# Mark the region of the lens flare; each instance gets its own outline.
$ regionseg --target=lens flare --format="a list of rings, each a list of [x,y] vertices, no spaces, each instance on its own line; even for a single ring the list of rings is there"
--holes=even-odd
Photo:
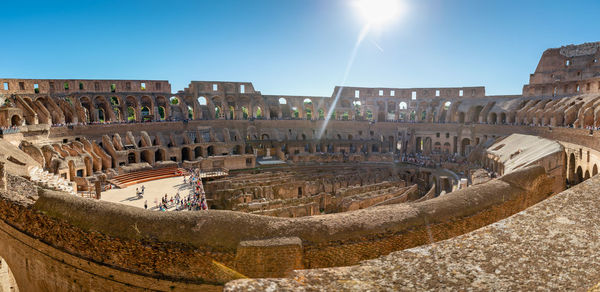
[[[373,26],[380,26],[384,24],[388,23],[397,18],[403,10],[403,6],[400,0],[356,0],[354,4],[356,9],[365,22]]]

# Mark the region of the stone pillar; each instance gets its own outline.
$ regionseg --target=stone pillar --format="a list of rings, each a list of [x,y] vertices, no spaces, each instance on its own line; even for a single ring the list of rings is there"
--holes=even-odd
[[[281,237],[271,239],[261,240],[243,241],[239,243],[236,254],[235,263],[235,269],[243,275],[253,278],[279,278],[289,276],[293,270],[304,268],[303,263],[303,252],[301,239],[297,237]]]

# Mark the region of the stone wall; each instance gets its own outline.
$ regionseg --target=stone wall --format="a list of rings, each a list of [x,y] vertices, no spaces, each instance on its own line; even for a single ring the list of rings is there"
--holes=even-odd
[[[529,169],[489,182],[421,203],[391,205],[338,214],[287,219],[224,211],[173,213],[151,212],[131,207],[73,197],[50,191],[41,192],[40,197],[32,207],[14,205],[10,199],[1,199],[0,218],[15,229],[2,228],[10,233],[26,234],[40,240],[40,248],[55,248],[82,261],[96,263],[101,267],[116,267],[124,273],[178,282],[182,280],[199,284],[220,284],[237,275],[226,267],[240,267],[236,260],[239,242],[278,237],[299,237],[302,243],[302,266],[307,268],[326,267],[355,264],[362,260],[381,256],[393,251],[452,237],[480,227],[510,215],[548,196],[551,191],[542,167]],[[0,253],[18,273],[31,278],[49,268],[46,264],[39,266],[34,273],[25,272],[26,268],[17,264],[10,254],[19,255],[16,251],[6,255],[1,252],[11,248],[0,249]],[[72,272],[58,270],[53,274],[58,277]],[[13,245],[14,241],[2,240],[3,244]],[[278,272],[265,268],[271,276]],[[17,277],[19,285],[27,280]],[[263,248],[262,254],[271,249]],[[51,243],[49,247],[41,242]]]

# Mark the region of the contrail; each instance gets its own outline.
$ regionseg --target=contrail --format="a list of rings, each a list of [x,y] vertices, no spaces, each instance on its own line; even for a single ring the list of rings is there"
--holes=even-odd
[[[341,85],[329,109],[325,118],[325,121],[322,126],[318,134],[317,140],[321,138],[327,126],[331,116],[335,108],[345,84],[350,71],[352,66],[354,62],[360,45],[366,36],[370,28],[370,24],[366,24],[363,28],[360,33],[353,49],[349,60],[346,67]]]

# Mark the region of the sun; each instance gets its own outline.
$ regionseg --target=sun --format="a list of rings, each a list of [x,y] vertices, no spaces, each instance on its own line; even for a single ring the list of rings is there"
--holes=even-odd
[[[403,7],[402,6],[401,0],[355,0],[354,6],[363,19],[368,25],[375,26],[381,26],[392,21],[398,17],[402,11]]]

